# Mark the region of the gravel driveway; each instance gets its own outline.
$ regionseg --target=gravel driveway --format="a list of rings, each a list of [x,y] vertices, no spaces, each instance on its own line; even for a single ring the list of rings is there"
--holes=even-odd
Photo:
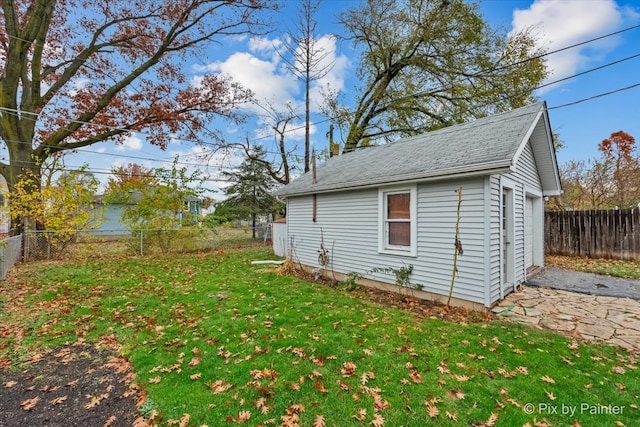
[[[544,287],[600,296],[623,297],[640,300],[640,280],[618,278],[590,273],[579,272],[553,267],[545,267],[542,271],[531,278],[525,283],[529,286]]]

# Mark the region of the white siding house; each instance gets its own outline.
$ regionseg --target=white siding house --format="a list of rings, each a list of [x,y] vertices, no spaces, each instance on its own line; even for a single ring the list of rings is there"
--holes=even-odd
[[[332,158],[317,167],[315,181],[310,171],[277,192],[287,200],[288,255],[306,267],[340,279],[351,273],[358,273],[365,284],[392,288],[396,281],[394,272],[411,266],[410,282],[416,296],[444,301],[448,298],[454,267],[455,236],[459,194],[461,194],[459,235],[462,250],[457,258],[453,295],[453,303],[477,308],[490,307],[526,280],[527,269],[543,265],[543,213],[544,197],[562,193],[546,104],[539,103],[529,106],[384,145],[364,148]]]

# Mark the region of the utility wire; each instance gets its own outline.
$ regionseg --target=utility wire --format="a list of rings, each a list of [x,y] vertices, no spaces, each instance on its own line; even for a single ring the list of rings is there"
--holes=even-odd
[[[570,49],[609,37],[640,28],[640,24],[567,46],[513,63],[498,67],[489,70],[481,71],[471,75],[473,77],[481,77],[486,74],[516,66],[534,60]],[[564,81],[620,63],[640,56],[640,54],[636,54],[580,73],[538,86],[534,90],[549,86]],[[104,125],[96,123],[73,120],[69,120],[70,123],[84,124],[102,127],[107,130],[112,130],[126,132],[132,132],[140,135],[152,137],[156,135],[140,131],[136,131],[126,128]],[[562,105],[551,107],[549,109],[554,109],[561,108],[633,88],[638,85],[630,86]],[[36,121],[40,116],[52,119],[56,118],[42,113],[33,113],[5,107],[0,107],[0,111],[21,115],[34,116],[31,120]],[[205,145],[213,145],[200,139],[169,136],[175,140],[189,142]],[[406,98],[416,97],[427,94],[436,90],[445,90],[446,86],[439,89],[434,89],[420,92],[393,100],[394,101],[402,100]],[[166,162],[172,160],[143,158],[135,156],[121,155],[118,156],[153,161]],[[290,133],[306,128],[303,125],[287,129],[282,133]],[[315,126],[333,120],[334,116],[314,122],[310,124]],[[272,135],[265,135],[265,136],[253,138],[249,142],[256,142],[268,138],[272,138]],[[208,153],[213,153],[224,147],[217,147],[219,148],[208,150]],[[228,145],[241,145],[242,143],[235,142]],[[193,166],[204,166],[201,164],[187,164]],[[201,155],[207,155],[207,151],[202,151]],[[267,154],[281,154],[278,152],[270,152]],[[53,146],[49,148],[62,148],[58,146]],[[194,152],[187,155],[199,155]]]
[[[547,108],[550,110],[562,108],[569,106],[575,105],[581,103],[595,99],[613,94],[631,89],[638,87],[640,83],[636,83],[629,86],[598,94],[593,96],[568,103],[556,106],[551,107]]]

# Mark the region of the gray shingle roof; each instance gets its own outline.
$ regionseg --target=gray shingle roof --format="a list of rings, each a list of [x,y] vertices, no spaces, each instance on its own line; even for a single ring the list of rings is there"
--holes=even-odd
[[[546,111],[546,105],[541,102],[507,112],[430,132],[383,145],[363,148],[331,158],[316,168],[316,183],[312,184],[312,171],[302,175],[277,192],[278,196],[288,196],[339,190],[359,187],[446,176],[463,173],[481,173],[509,169],[520,147],[528,136],[540,117],[540,113]]]

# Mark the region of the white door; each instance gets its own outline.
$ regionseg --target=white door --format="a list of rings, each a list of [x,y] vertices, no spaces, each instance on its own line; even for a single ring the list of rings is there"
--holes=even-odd
[[[533,261],[533,212],[534,201],[533,198],[527,196],[525,200],[524,234],[524,247],[525,269],[530,267],[534,264]]]

